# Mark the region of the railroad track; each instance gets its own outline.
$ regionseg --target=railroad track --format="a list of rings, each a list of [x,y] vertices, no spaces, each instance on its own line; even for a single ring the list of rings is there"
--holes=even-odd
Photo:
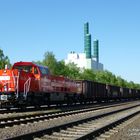
[[[106,108],[97,110],[93,109],[88,109],[77,111],[69,112],[61,114],[63,113],[61,113],[53,115],[51,114],[47,116],[44,116],[28,118],[18,121],[17,119],[12,122],[13,121],[9,120],[3,125],[5,123],[1,123],[2,129],[1,127],[0,135],[0,139],[33,139],[33,137],[44,137],[48,138],[47,137],[51,139],[51,137],[54,138],[59,134],[57,131],[61,131],[59,139],[61,139],[62,135],[65,138],[68,136],[69,136],[73,133],[72,132],[68,133],[66,137],[67,129],[68,130],[72,128],[75,124],[77,126],[74,126],[78,128],[82,131],[79,127],[79,125],[83,125],[83,123],[85,123],[94,120],[98,118],[100,118],[100,119],[116,113],[122,112],[129,109],[129,112],[135,108],[139,108],[137,109],[140,110],[140,105],[137,101],[137,103],[129,104],[121,106],[113,106]],[[48,135],[43,136],[45,132]],[[64,134],[62,134],[62,132],[64,133],[66,130],[66,133]],[[77,135],[79,136],[80,134],[78,133]],[[105,122],[105,121],[106,120],[102,121]],[[84,126],[80,127],[83,128],[83,127]],[[8,126],[9,128],[6,127]]]
[[[119,106],[131,104],[131,102],[126,103],[116,104],[111,105],[113,104],[101,106],[87,106],[83,108],[78,109],[78,108],[75,110],[71,109],[63,111],[58,110],[50,111],[52,110],[35,112],[18,113],[17,114],[9,113],[1,116],[0,119],[0,128],[8,127],[16,125],[25,124],[32,122],[36,122],[39,121],[44,120],[48,119],[47,120],[60,117],[63,116],[71,115],[75,114],[80,113],[91,111],[105,109],[107,108]]]
[[[132,117],[140,113],[140,107],[136,107],[138,108],[125,110],[122,112],[113,112],[106,116],[107,115],[97,118],[98,119],[93,118],[89,118],[85,120],[77,122],[78,123],[67,124],[61,128],[55,128],[54,126],[53,130],[48,130],[48,134],[44,134],[39,138],[34,138],[34,140],[42,140],[46,139],[53,140],[80,140],[87,139],[89,140],[93,139],[97,139],[100,134],[105,132],[105,131],[114,127],[118,124],[119,124]],[[101,136],[105,139],[107,135],[103,135]],[[109,134],[112,134],[110,133],[114,131],[109,131],[108,135]]]
[[[76,104],[72,105],[68,105],[70,106],[64,105],[58,106],[54,105],[50,105],[50,107],[49,107],[46,105],[42,106],[38,108],[36,108],[33,106],[29,106],[24,110],[23,110],[19,108],[10,108],[10,110],[5,108],[4,109],[0,109],[0,114],[5,114],[18,113],[27,112],[38,111],[43,110],[41,111],[55,109],[60,109],[60,108],[64,110],[64,109],[71,108],[85,107],[86,105],[85,103],[84,105],[82,104],[83,105],[79,104],[74,105]],[[129,102],[133,102],[130,100],[126,100],[128,101],[116,101],[105,103],[106,102],[100,103],[101,104],[95,102],[94,104],[93,102],[91,103],[90,101],[89,105],[87,102],[87,106],[91,105],[92,107],[92,105],[97,106],[101,106],[115,104],[119,104]],[[136,99],[132,101],[137,101],[137,99]]]
[[[36,115],[36,112],[41,112],[41,111],[43,112],[47,110],[48,113],[53,112],[51,113],[58,111],[62,112],[63,111],[65,110],[66,111],[79,110],[81,107],[81,109],[83,108],[87,108],[100,107],[104,107],[112,105],[118,105],[125,104],[130,102],[130,103],[133,101],[127,101],[123,102],[125,101],[121,101],[119,102],[114,102],[106,103],[96,104],[98,103],[94,104],[83,105],[69,106],[53,107],[47,108],[49,107],[41,107],[40,109],[30,108],[25,109],[27,110],[23,110],[16,108],[13,109],[12,107],[12,110],[6,110],[4,109],[0,110],[0,118],[2,117],[3,119],[3,116],[8,116],[6,115],[11,116],[13,116],[13,114],[22,114],[20,113],[24,114],[27,114],[29,111],[29,114],[34,114],[34,111]],[[135,100],[134,101],[135,103]]]

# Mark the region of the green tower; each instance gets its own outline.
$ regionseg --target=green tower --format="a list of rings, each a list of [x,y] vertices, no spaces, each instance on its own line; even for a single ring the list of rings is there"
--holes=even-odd
[[[93,50],[94,54],[93,57],[96,58],[96,61],[99,62],[99,41],[97,40],[95,40],[93,45],[94,47],[93,46],[94,52]]]
[[[84,24],[84,51],[86,54],[86,42],[87,38],[86,40],[86,35],[89,34],[89,23],[88,22]]]
[[[86,41],[85,45],[86,45],[85,51],[86,55],[86,58],[91,58],[91,34],[86,34]]]

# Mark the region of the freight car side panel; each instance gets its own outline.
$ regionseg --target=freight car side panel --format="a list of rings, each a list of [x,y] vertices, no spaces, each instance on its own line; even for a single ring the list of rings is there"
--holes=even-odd
[[[106,93],[106,86],[107,85],[96,82],[84,80],[85,81],[80,81],[76,82],[78,83],[78,92],[82,94],[83,94],[86,99],[96,100],[105,99],[107,98]]]
[[[119,99],[121,96],[120,87],[111,85],[107,85],[106,87],[107,91],[107,94],[108,98],[113,99]]]
[[[140,90],[138,88],[137,91],[137,96],[140,100]]]
[[[96,95],[94,95],[97,100],[104,99],[106,98],[106,85],[101,83],[95,82],[93,82],[94,87],[93,85],[94,90],[94,94]]]
[[[131,89],[127,88],[122,88],[122,90],[121,97],[125,99],[126,98],[130,98],[132,95]]]
[[[93,88],[94,90],[93,86],[93,82],[91,81],[85,81],[85,97],[89,99],[94,97],[94,91]]]
[[[93,93],[92,95],[93,90],[93,86],[91,81],[83,80],[76,80],[77,90],[77,92],[75,93],[83,95],[85,98],[92,97]]]
[[[134,98],[138,98],[139,96],[138,91],[135,89],[131,89],[132,93],[132,95]]]

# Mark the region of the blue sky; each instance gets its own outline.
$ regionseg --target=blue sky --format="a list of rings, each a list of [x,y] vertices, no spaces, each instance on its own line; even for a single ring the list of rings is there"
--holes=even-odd
[[[106,69],[119,76],[129,81],[131,80],[135,82],[140,83],[140,76],[139,78],[140,66],[139,64],[140,56],[140,1],[138,0],[0,0],[0,47],[9,58],[12,63],[19,61],[23,61],[42,60],[43,56],[46,51],[52,51],[55,55],[58,60],[65,59],[70,51],[83,52],[84,48],[84,33],[83,26],[85,22],[89,22],[90,33],[92,34],[92,41],[99,38],[100,60]]]

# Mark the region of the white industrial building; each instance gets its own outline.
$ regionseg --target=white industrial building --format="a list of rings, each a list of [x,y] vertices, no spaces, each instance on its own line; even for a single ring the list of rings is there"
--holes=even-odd
[[[103,64],[98,62],[97,62],[96,58],[86,58],[86,54],[84,53],[80,53],[70,52],[67,57],[67,59],[65,59],[65,64],[72,63],[76,64],[77,66],[78,67],[82,69],[86,69],[101,70],[102,72],[103,68]]]
[[[85,25],[84,23],[84,53],[77,53],[73,52],[73,51],[68,54],[67,59],[65,59],[65,64],[72,63],[76,64],[77,66],[78,67],[82,69],[89,69],[98,70],[102,71],[103,69],[103,64],[99,62],[99,44],[98,40],[96,40],[94,41],[93,50],[93,54],[92,56],[91,45],[91,34],[89,34],[89,27],[87,22]]]

